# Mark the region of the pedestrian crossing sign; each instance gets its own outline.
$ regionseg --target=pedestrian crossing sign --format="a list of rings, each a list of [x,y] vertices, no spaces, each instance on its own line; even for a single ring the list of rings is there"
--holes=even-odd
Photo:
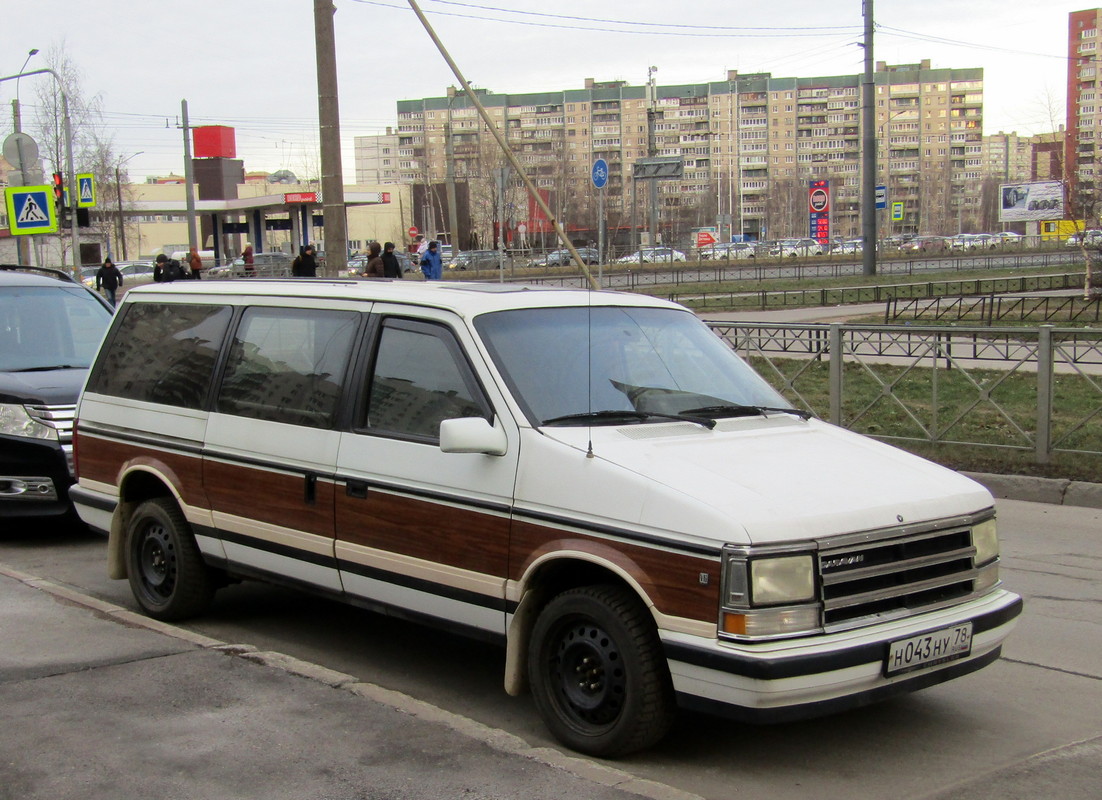
[[[5,203],[11,235],[25,235],[58,232],[58,220],[53,198],[53,189],[49,186],[31,186],[5,189]]]
[[[96,195],[94,177],[92,174],[79,174],[76,176],[78,188],[77,208],[95,207],[96,203]]]

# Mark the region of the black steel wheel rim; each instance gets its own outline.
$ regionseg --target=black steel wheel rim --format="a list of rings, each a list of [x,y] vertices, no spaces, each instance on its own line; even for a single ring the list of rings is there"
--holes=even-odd
[[[138,553],[138,569],[142,584],[151,597],[162,599],[170,598],[175,585],[177,573],[176,553],[171,537],[165,526],[153,522],[143,531]]]
[[[580,618],[562,622],[552,640],[555,649],[549,654],[548,670],[555,701],[562,713],[581,728],[609,727],[619,719],[626,698],[627,676],[620,649],[615,641],[602,627],[592,620]]]

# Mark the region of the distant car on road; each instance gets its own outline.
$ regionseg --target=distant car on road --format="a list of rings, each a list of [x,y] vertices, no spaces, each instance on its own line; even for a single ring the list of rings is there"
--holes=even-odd
[[[573,263],[573,257],[568,249],[564,248],[550,252],[533,262],[532,266],[544,266],[549,267],[569,265]],[[584,264],[589,265],[599,264],[600,260],[599,251],[595,248],[582,247],[576,249]]]
[[[755,258],[755,250],[752,244],[744,242],[731,242],[727,243],[717,243],[699,249],[698,253],[700,260],[734,260]]]
[[[861,254],[863,251],[863,241],[860,239],[848,239],[840,241],[831,244],[830,249],[830,254],[839,254],[843,255],[850,254]]]
[[[902,244],[899,249],[904,252],[944,252],[947,248],[947,243],[945,237],[935,236],[918,236],[907,241]]]
[[[471,250],[462,252],[446,263],[447,270],[469,270],[492,269],[499,267],[499,250]]]
[[[617,263],[670,263],[686,261],[686,255],[680,251],[664,247],[645,248],[617,259]]]
[[[824,254],[824,249],[819,242],[811,238],[783,239],[777,242],[770,251],[770,255],[777,257],[796,257],[819,256]]]

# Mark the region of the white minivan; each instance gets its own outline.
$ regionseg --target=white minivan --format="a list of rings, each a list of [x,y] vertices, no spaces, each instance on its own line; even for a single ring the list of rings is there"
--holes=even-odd
[[[639,295],[496,284],[252,279],[145,285],[126,294],[87,381],[75,424],[78,483],[70,493],[84,521],[109,533],[109,573],[129,580],[139,607],[155,618],[173,621],[201,613],[228,579],[255,578],[288,584],[373,609],[504,643],[504,686],[511,694],[530,689],[541,716],[558,740],[582,752],[611,758],[651,745],[668,731],[677,705],[754,721],[786,720],[827,713],[949,680],[995,661],[1022,605],[1000,582],[994,504],[987,490],[953,471],[818,420],[786,402],[703,323],[681,306]]]

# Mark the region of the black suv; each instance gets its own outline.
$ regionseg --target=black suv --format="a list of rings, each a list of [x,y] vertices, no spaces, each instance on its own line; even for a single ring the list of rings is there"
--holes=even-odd
[[[72,432],[75,407],[88,370],[112,316],[111,306],[102,298],[59,270],[0,265],[0,519],[60,517],[72,514],[67,490],[72,483]]]

